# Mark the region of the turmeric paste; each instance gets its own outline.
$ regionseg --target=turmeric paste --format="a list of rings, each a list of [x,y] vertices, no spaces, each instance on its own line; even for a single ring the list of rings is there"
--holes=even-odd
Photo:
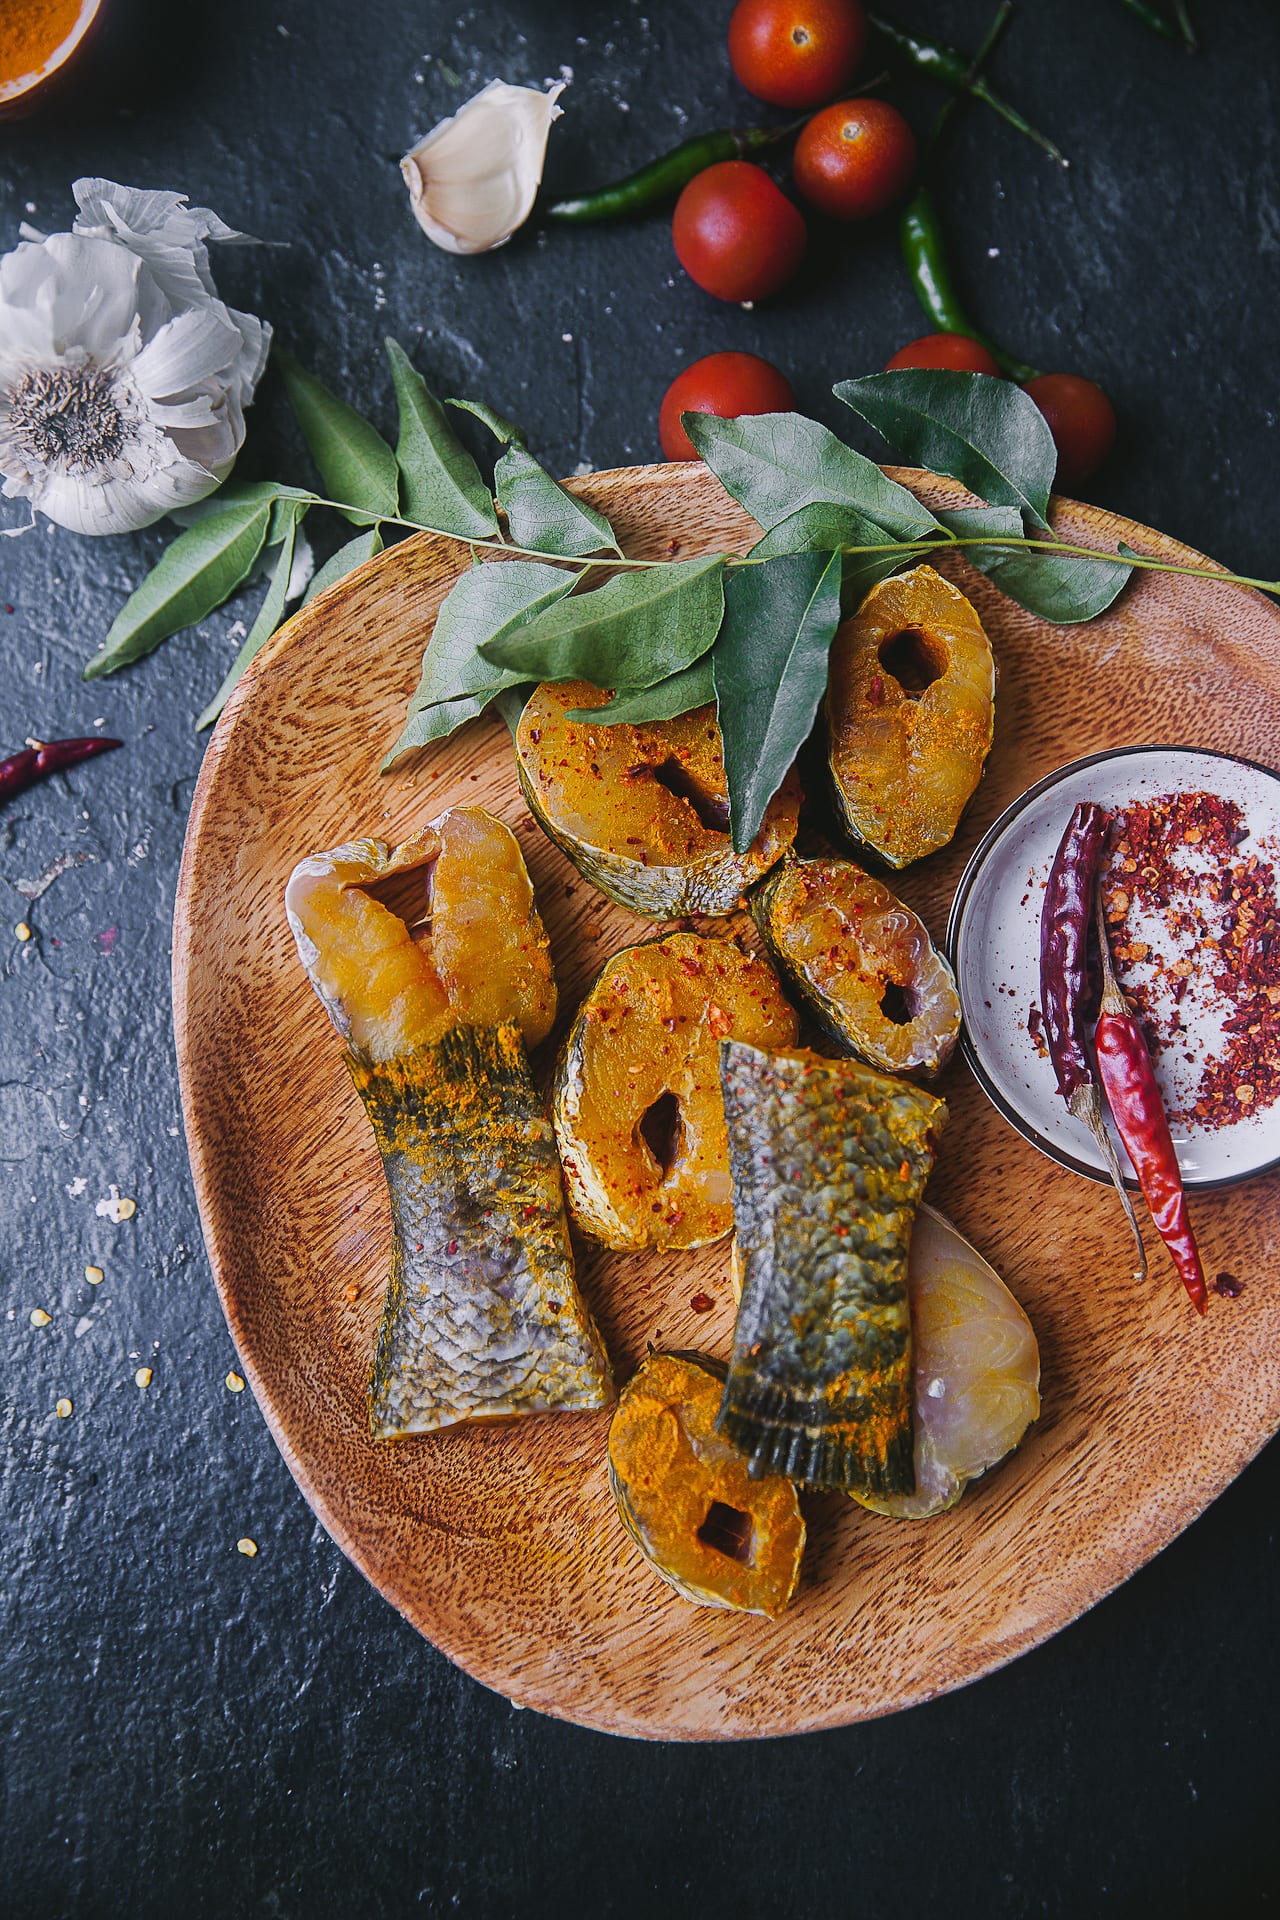
[[[83,0],[5,0],[0,9],[0,97],[18,81],[37,75],[74,31],[84,12],[92,11]]]

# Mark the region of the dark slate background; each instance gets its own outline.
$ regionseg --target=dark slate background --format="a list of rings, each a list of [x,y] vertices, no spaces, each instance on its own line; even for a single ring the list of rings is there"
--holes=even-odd
[[[223,676],[251,595],[116,679],[84,686],[78,670],[163,542],[161,533],[94,542],[48,528],[0,546],[0,748],[104,725],[128,750],[36,789],[0,813],[0,1275],[5,1376],[1,1901],[12,1915],[653,1914],[1241,1915],[1270,1910],[1280,1888],[1275,1832],[1277,1452],[1270,1451],[1161,1559],[1056,1641],[972,1689],[885,1722],[801,1740],[701,1749],[628,1745],[517,1711],[452,1668],[364,1584],[312,1520],[251,1401],[222,1385],[232,1364],[188,1181],[170,1039],[169,928],[181,840],[202,747],[190,721]],[[536,84],[573,68],[549,176],[565,188],[615,174],[694,130],[752,118],[722,52],[727,3],[439,5],[429,0],[112,0],[109,30],[77,88],[35,118],[0,126],[0,236],[70,224],[69,182],[81,172],[182,189],[274,246],[221,254],[219,283],[340,389],[385,417],[389,386],[378,343],[394,330],[440,390],[478,393],[523,421],[558,471],[655,458],[658,399],[687,359],[730,344],[762,350],[790,373],[803,405],[835,423],[830,381],[874,368],[922,328],[887,225],[851,235],[818,230],[804,281],[750,315],[706,299],[678,271],[661,217],[639,228],[520,239],[491,258],[462,263],[432,249],[413,226],[394,161],[410,140],[494,74]],[[1096,376],[1116,397],[1122,441],[1094,496],[1252,573],[1280,572],[1274,503],[1280,27],[1266,0],[1199,5],[1206,50],[1195,60],[1153,38],[1114,0],[1040,0],[1022,8],[993,74],[1073,155],[1066,175],[984,111],[960,115],[942,195],[974,314],[1027,359]],[[274,379],[256,405],[242,471],[306,477]],[[987,0],[896,0],[899,17],[973,46],[988,20]],[[68,851],[81,859],[31,905],[20,890]],[[118,1227],[94,1211],[113,1183],[138,1209]],[[922,126],[932,96],[900,92]]]

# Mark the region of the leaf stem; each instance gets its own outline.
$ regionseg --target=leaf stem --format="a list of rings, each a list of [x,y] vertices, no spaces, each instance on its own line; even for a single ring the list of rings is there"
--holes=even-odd
[[[905,556],[969,547],[1038,551],[1070,557],[1111,562],[1138,569],[1212,580],[1224,585],[1240,585],[1280,596],[1280,580],[1266,580],[1225,571],[1211,566],[1197,566],[1136,555],[1130,556],[1060,540],[1035,536],[949,535],[942,542],[935,536],[914,540],[843,546],[840,551],[852,555],[900,552]],[[536,548],[519,546],[501,538],[488,540],[463,536],[397,516],[377,516],[380,525],[390,525],[455,541],[475,550],[558,564],[581,573],[604,567],[614,570],[646,570],[670,565],[670,561],[620,558],[612,554],[585,557],[553,555]],[[763,564],[767,556],[727,555],[726,565],[733,568]],[[313,494],[309,503],[344,510],[341,504]]]

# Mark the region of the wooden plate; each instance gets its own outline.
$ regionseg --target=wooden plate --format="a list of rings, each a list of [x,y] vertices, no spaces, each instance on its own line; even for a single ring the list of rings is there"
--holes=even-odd
[[[1014,1459],[971,1489],[955,1512],[927,1523],[884,1521],[831,1494],[812,1501],[809,1550],[797,1602],[778,1623],[688,1606],[653,1575],[617,1522],[604,1471],[607,1414],[560,1416],[376,1446],[366,1434],[365,1380],[389,1257],[389,1223],[377,1156],[332,1033],[297,963],[280,896],[297,857],[361,833],[398,841],[452,802],[482,803],[518,830],[552,940],[566,1015],[612,951],[654,930],[589,889],[529,818],[518,793],[506,727],[484,719],[387,780],[376,767],[399,728],[435,613],[460,564],[456,545],[423,536],[372,561],[295,617],[262,654],[223,716],[204,761],[186,840],[174,925],[175,1026],[187,1135],[208,1250],[231,1332],[266,1419],[309,1503],[345,1552],[420,1631],[475,1677],[519,1703],[599,1729],[652,1738],[707,1739],[796,1733],[884,1714],[972,1680],[1054,1634],[1160,1550],[1230,1482],[1280,1422],[1280,1290],[1272,1286],[1280,1213],[1278,1177],[1195,1198],[1207,1269],[1242,1276],[1246,1292],[1197,1323],[1159,1249],[1145,1291],[1129,1281],[1126,1231],[1109,1193],[1056,1167],[1001,1120],[959,1060],[943,1086],[953,1113],[929,1194],[1012,1284],[1039,1333],[1044,1416]],[[1022,613],[958,560],[946,564],[983,614],[1000,665],[996,741],[984,781],[951,848],[901,877],[901,891],[940,937],[960,869],[989,823],[1028,784],[1080,753],[1129,743],[1191,741],[1274,763],[1280,738],[1280,611],[1249,591],[1155,574],[1138,578],[1110,613],[1085,628],[1052,628]],[[581,1275],[622,1378],[651,1341],[726,1350],[733,1317],[724,1246],[670,1257],[584,1253]],[[629,554],[686,556],[749,545],[757,530],[701,465],[604,473],[573,484],[612,519]],[[1078,539],[1186,560],[1197,557],[1156,533],[1088,507],[1062,502],[1061,525]],[[926,502],[955,501],[950,484],[909,474]]]

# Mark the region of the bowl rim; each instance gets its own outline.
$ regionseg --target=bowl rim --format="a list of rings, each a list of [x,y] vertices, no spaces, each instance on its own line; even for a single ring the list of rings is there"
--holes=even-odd
[[[1109,1172],[1085,1162],[1065,1148],[1043,1136],[1001,1092],[985,1068],[963,1017],[964,999],[958,948],[967,906],[979,876],[997,842],[1035,800],[1071,775],[1097,765],[1144,754],[1192,754],[1199,758],[1225,761],[1261,774],[1280,787],[1280,771],[1246,755],[1178,742],[1148,742],[1098,751],[1062,764],[1042,777],[1011,802],[992,823],[975,848],[959,878],[948,918],[943,944],[960,992],[962,1017],[960,1045],[964,1057],[976,1080],[1002,1117],[1032,1145],[1062,1167],[1100,1184],[1109,1184]],[[1214,1179],[1185,1174],[1182,1182],[1187,1191],[1209,1192],[1234,1187],[1280,1168],[1280,1151],[1270,1159]],[[1125,1185],[1138,1192],[1138,1180],[1126,1174]]]

